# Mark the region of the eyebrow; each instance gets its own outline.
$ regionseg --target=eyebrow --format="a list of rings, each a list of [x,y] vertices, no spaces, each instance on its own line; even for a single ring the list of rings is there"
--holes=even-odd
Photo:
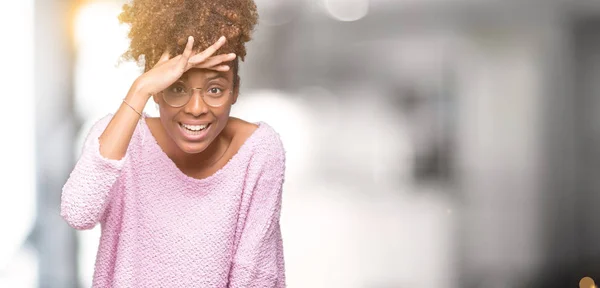
[[[228,80],[226,76],[224,74],[220,73],[216,73],[216,74],[213,75],[215,76],[209,77],[205,80],[211,81],[209,80],[212,80],[222,78],[226,80]]]

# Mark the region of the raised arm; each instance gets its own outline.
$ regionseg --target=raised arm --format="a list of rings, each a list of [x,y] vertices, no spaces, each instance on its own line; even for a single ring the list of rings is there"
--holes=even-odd
[[[71,227],[78,229],[91,229],[98,223],[106,208],[110,197],[118,188],[117,181],[125,163],[129,157],[125,155],[118,160],[108,159],[100,154],[100,145],[99,138],[113,117],[113,115],[109,114],[95,123],[88,134],[84,143],[82,153],[67,181],[63,187],[61,199],[61,215]]]

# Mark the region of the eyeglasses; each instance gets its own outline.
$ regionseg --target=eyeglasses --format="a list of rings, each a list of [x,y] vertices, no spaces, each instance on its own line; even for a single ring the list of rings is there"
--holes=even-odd
[[[229,100],[229,96],[233,93],[232,89],[225,89],[218,87],[211,87],[205,90],[203,87],[197,88],[191,88],[182,82],[176,82],[166,89],[162,91],[162,96],[165,102],[172,107],[177,108],[185,106],[190,100],[195,90],[199,90],[201,94],[202,98],[206,105],[213,107],[219,107],[225,104]]]

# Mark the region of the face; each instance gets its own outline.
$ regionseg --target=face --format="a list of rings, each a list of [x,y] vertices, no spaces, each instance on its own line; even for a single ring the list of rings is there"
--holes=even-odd
[[[175,144],[184,152],[190,154],[197,154],[205,151],[224,129],[228,121],[231,107],[237,101],[237,91],[234,91],[234,74],[232,70],[225,72],[220,72],[204,69],[191,69],[184,74],[176,84],[191,88],[194,88],[192,96],[186,104],[180,107],[173,107],[166,102],[163,96],[164,92],[154,96],[154,101],[159,105],[160,119],[165,130]],[[201,95],[214,95],[218,93],[225,93],[223,97],[227,98],[223,105],[217,107],[208,106]],[[182,90],[178,86],[174,89]]]

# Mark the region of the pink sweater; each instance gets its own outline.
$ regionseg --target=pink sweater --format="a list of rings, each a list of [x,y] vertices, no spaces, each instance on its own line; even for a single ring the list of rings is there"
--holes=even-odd
[[[97,223],[101,223],[101,237],[96,260],[93,287],[243,287],[285,287],[283,248],[279,222],[285,166],[285,153],[278,134],[265,123],[258,123],[259,127],[244,143],[237,154],[221,169],[210,177],[201,180],[190,177],[181,172],[162,150],[151,133],[145,121],[139,121],[125,156],[120,160],[111,160],[100,156],[98,139],[113,115],[108,115],[96,123],[87,136],[81,156],[63,188],[61,203],[61,216],[75,229],[92,229]]]

